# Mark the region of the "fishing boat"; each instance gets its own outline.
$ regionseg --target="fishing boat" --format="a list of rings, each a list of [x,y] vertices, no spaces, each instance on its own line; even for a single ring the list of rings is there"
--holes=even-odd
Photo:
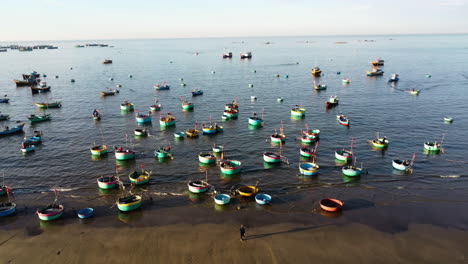
[[[0,136],[2,136],[14,134],[23,132],[23,128],[25,124],[23,123],[20,124],[20,125],[10,128],[7,125],[2,132],[1,130],[0,132]]]
[[[264,205],[270,204],[271,202],[272,197],[270,195],[263,193],[257,193],[259,194],[255,195],[255,200],[257,204]]]
[[[41,116],[37,116],[33,114],[31,114],[31,115],[27,117],[30,122],[33,123],[38,122],[47,121],[51,119],[51,114],[45,114]]]
[[[26,153],[30,152],[35,151],[35,145],[30,144],[23,142],[21,145],[21,151],[24,153]]]
[[[444,122],[448,123],[452,123],[454,119],[451,117],[447,116],[445,117],[444,118]]]
[[[403,160],[395,159],[396,160],[392,160],[392,167],[397,170],[404,171],[405,171],[409,170],[411,165],[411,161],[407,160]]]
[[[176,123],[176,118],[169,113],[166,113],[166,115],[162,115],[160,118],[160,125],[163,126],[174,126]]]
[[[335,158],[338,160],[346,162],[352,159],[353,158],[353,154],[352,150],[350,151],[343,149],[341,150],[339,150],[335,151]]]
[[[217,194],[216,196],[215,194],[214,200],[216,204],[221,205],[225,205],[229,203],[230,201],[230,196],[226,194]]]
[[[217,145],[215,144],[212,149],[213,153],[220,153],[224,151],[224,147],[220,145]]]
[[[34,131],[32,136],[25,140],[23,143],[31,145],[38,145],[42,143],[42,132],[40,131]]]
[[[148,134],[148,133],[147,129],[143,128],[136,128],[134,131],[135,136],[147,136]]]
[[[146,115],[139,112],[136,115],[136,122],[139,123],[148,123],[152,122],[152,120],[151,115]]]
[[[99,188],[104,189],[112,189],[117,187],[119,183],[119,178],[116,176],[102,176],[98,178],[97,181]]]
[[[102,91],[99,93],[103,96],[112,96],[120,92],[119,91],[118,89],[112,89],[114,90]]]
[[[277,97],[277,102],[283,102],[283,97],[279,97],[278,99]]]
[[[141,207],[141,205],[142,197],[139,195],[129,194],[129,195],[119,198],[117,202],[117,206],[120,211],[124,211],[124,212],[128,211],[132,211]]]
[[[327,101],[326,102],[326,107],[329,108],[333,107],[337,105],[338,105],[339,101],[338,97],[336,95],[334,96],[330,96],[329,100]]]
[[[79,210],[78,209],[77,215],[80,219],[84,219],[92,217],[94,215],[94,211],[93,208],[84,208]]]
[[[151,173],[152,172],[148,171],[142,169],[141,171],[135,171],[130,173],[129,175],[129,179],[132,184],[139,185],[148,183],[150,179]]]
[[[252,53],[250,52],[246,52],[242,54],[240,54],[240,58],[243,59],[251,59],[252,57]]]
[[[372,60],[371,63],[373,66],[383,66],[384,64],[384,60],[376,58],[373,62]]]
[[[162,105],[160,104],[155,104],[150,106],[150,111],[154,112],[162,110],[161,109]]]
[[[126,147],[114,147],[115,149],[115,156],[116,160],[126,160],[135,159],[135,152],[131,150]]]
[[[345,84],[349,84],[351,82],[350,79],[346,78],[347,79],[342,79],[342,83]]]
[[[54,220],[60,218],[63,214],[64,208],[62,205],[52,204],[54,205],[49,205],[45,207],[38,209],[37,212],[39,219],[43,221],[47,221]]]
[[[102,62],[102,64],[112,64],[113,63],[112,59],[104,59]]]
[[[388,147],[389,143],[389,141],[385,136],[380,138],[378,133],[377,138],[376,138],[372,140],[372,145],[377,148],[383,148]]]
[[[32,78],[24,80],[14,80],[15,83],[17,87],[23,86],[27,86],[36,85],[39,81],[40,83],[40,79]]]
[[[300,155],[304,157],[311,157],[315,156],[316,151],[314,151],[316,150],[308,147],[301,147],[300,150]]]
[[[299,170],[301,174],[308,176],[310,176],[318,174],[318,169],[321,167],[314,162],[307,162],[305,163],[300,163],[299,166]]]
[[[101,115],[98,110],[95,109],[93,112],[93,119],[96,121],[100,121],[101,119]]]
[[[216,134],[218,131],[218,127],[217,123],[214,123],[214,124],[210,122],[210,124],[202,124],[202,130],[204,134]]]
[[[209,164],[216,162],[216,157],[211,153],[200,153],[198,156],[199,161],[200,163]]]
[[[220,169],[223,174],[236,174],[240,172],[241,168],[242,162],[241,162],[237,160],[225,160],[227,161],[222,161],[220,164]]]
[[[57,102],[46,103],[46,102],[40,103],[36,103],[34,104],[40,108],[60,108],[62,105],[60,101],[55,101]]]
[[[413,88],[409,90],[409,93],[412,95],[419,95],[420,92],[421,91]]]
[[[424,148],[426,151],[433,152],[439,152],[441,149],[441,144],[436,141],[434,142],[430,142],[428,141],[424,143]]]
[[[237,190],[240,195],[246,197],[251,197],[257,194],[259,190],[256,186],[242,186]]]
[[[308,129],[308,125],[306,125],[306,130],[304,131],[302,131],[302,133],[314,139],[318,139],[320,136],[321,131],[318,129]]]
[[[327,85],[325,84],[315,84],[314,87],[315,90],[323,90],[327,89]]]
[[[8,187],[4,185],[0,185],[0,196],[2,196],[8,193]]]
[[[170,86],[166,84],[166,83],[165,81],[162,85],[158,84],[153,86],[156,90],[169,90],[170,88]]]
[[[315,77],[320,77],[322,73],[322,72],[319,67],[315,66],[317,67],[313,67],[311,70],[311,75]]]
[[[188,137],[195,138],[193,137],[198,137],[200,131],[195,127],[196,128],[188,129],[187,129],[185,133],[187,136]]]
[[[366,71],[367,76],[379,76],[383,75],[384,71],[380,70],[382,69],[375,68],[375,69],[370,70],[372,71]]]
[[[162,146],[155,150],[154,153],[155,157],[159,158],[160,159],[169,158],[167,157],[172,157],[171,151],[171,147],[169,146]]]
[[[291,109],[291,115],[294,116],[301,117],[305,115],[306,109],[302,107],[296,106],[295,107]]]
[[[23,80],[33,79],[37,79],[40,78],[40,74],[35,71],[34,71],[30,74],[22,74]],[[46,77],[45,74],[44,77]]]
[[[314,142],[315,141],[315,137],[311,137],[307,135],[302,135],[300,138],[302,144],[307,145],[308,145]]]
[[[224,54],[221,56],[224,58],[232,58],[233,56],[232,52],[229,52]]]
[[[238,105],[236,100],[235,100],[231,103],[225,104],[225,110],[231,110],[233,109],[238,110],[239,106],[240,105]]]
[[[194,104],[193,103],[186,100],[185,99],[182,103],[182,109],[187,111],[189,110],[193,110],[194,106]]]
[[[225,110],[223,113],[223,115],[229,118],[237,118],[238,116],[239,111],[236,109],[231,109],[229,110]]]
[[[95,145],[90,148],[91,154],[97,156],[103,155],[108,153],[108,149],[106,145]]]
[[[51,86],[48,86],[46,82],[41,82],[36,86],[30,86],[31,92],[35,94],[36,93],[40,93],[49,92],[51,88]]]
[[[16,207],[17,207],[16,203],[11,202],[7,202],[5,203],[1,203],[0,206],[0,217],[3,217],[11,215],[16,211]]]
[[[125,101],[122,102],[120,106],[121,111],[134,111],[134,104],[129,102],[125,100]]]
[[[398,74],[394,74],[390,77],[392,78],[389,78],[388,82],[397,82],[399,79],[399,75]]]
[[[174,135],[175,138],[179,139],[183,139],[185,137],[185,133],[183,132],[175,132]]]
[[[350,165],[345,165],[342,169],[342,173],[346,176],[352,177],[359,176],[361,174],[362,170],[362,168],[357,167],[354,165],[348,164]]]
[[[252,113],[252,117],[251,115],[248,120],[249,124],[249,125],[256,126],[263,126],[264,123],[263,118],[262,116],[262,118],[258,117],[257,113],[253,112],[255,113]],[[262,115],[263,117],[263,114]]]
[[[191,92],[192,94],[192,96],[196,96],[203,95],[203,90],[195,90]]]
[[[347,126],[349,126],[350,122],[350,120],[348,119],[349,118],[343,115],[338,115],[340,116],[336,116],[338,117],[338,121],[340,125]]]
[[[328,199],[322,199],[320,202],[320,207],[324,210],[330,212],[335,212],[341,210],[344,205],[345,204],[341,201],[336,199],[330,198],[326,198]]]
[[[286,135],[281,132],[279,133],[276,132],[270,136],[270,139],[272,143],[284,143],[286,138]]]
[[[6,115],[0,114],[0,121],[8,120],[10,118],[9,115]]]
[[[0,98],[0,103],[9,103],[9,100],[11,99],[4,97],[6,98]]]
[[[277,153],[269,152],[264,152],[263,155],[263,160],[268,163],[277,163],[281,162],[281,155]]]
[[[210,187],[210,186],[207,181],[197,180],[193,180],[195,181],[190,181],[187,185],[190,192],[195,193],[202,193],[207,191]]]

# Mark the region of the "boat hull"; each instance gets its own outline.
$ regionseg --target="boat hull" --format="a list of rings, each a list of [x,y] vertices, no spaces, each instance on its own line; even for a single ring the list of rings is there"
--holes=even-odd
[[[229,195],[225,194],[217,194],[214,198],[215,203],[219,205],[225,205],[229,203],[230,202],[230,198]]]
[[[258,189],[257,187],[253,186],[243,186],[238,189],[238,193],[242,196],[247,197],[251,197],[257,194],[259,190]]]
[[[409,166],[405,165],[404,162],[405,161],[397,160],[392,160],[392,167],[397,170],[404,171],[408,170]]]
[[[98,178],[97,181],[99,188],[104,189],[111,189],[116,188],[118,184],[118,180],[115,180],[108,182],[101,181],[99,180],[103,178]]]
[[[271,155],[265,154],[263,156],[263,160],[268,163],[279,163],[281,160],[281,156],[271,153],[269,154]]]
[[[98,149],[94,149],[92,147],[90,150],[91,154],[97,156],[107,154],[108,151],[106,146],[102,147]]]
[[[249,125],[256,126],[262,126],[263,124],[263,120],[257,119],[253,119],[249,118]]]
[[[116,160],[126,160],[135,159],[135,153],[133,152],[115,152],[115,156]]]
[[[310,176],[318,174],[319,165],[312,163],[303,163],[299,165],[299,170],[301,174],[308,176]]]
[[[242,163],[240,161],[236,161],[232,160],[233,161],[225,161],[228,162],[231,164],[231,168],[226,168],[222,166],[220,166],[220,169],[223,174],[229,174],[227,175],[234,174],[238,174],[240,172]]]
[[[271,196],[267,194],[260,193],[256,195],[255,198],[256,203],[262,205],[266,205],[271,203]]]
[[[14,203],[13,202],[11,208],[8,208],[10,209],[0,211],[0,217],[8,216],[12,214],[16,211],[16,204]]]
[[[216,161],[216,157],[212,155],[206,155],[208,154],[202,155],[204,154],[199,154],[198,159],[199,157],[199,162],[206,164],[208,164],[215,163]]]
[[[346,162],[352,159],[353,155],[351,152],[347,151],[336,151],[335,154],[335,158],[338,160],[344,161]]]
[[[120,211],[125,211],[123,212],[131,211],[135,210],[141,207],[141,198],[140,196],[136,196],[140,199],[136,201],[135,202],[122,204],[121,203],[117,203],[117,206]]]
[[[167,122],[165,121],[161,121],[160,119],[160,125],[163,126],[173,126],[177,123],[176,122],[175,120]]]
[[[343,168],[342,171],[343,175],[351,177],[361,176],[360,175],[362,171],[362,170],[358,168],[359,169],[349,169]]]
[[[54,220],[60,218],[63,214],[63,210],[64,210],[63,206],[60,206],[60,211],[49,213],[44,214],[39,212],[39,210],[38,209],[37,214],[40,220],[45,221],[49,221]]]
[[[136,172],[138,173],[138,177],[137,178],[133,178],[132,176],[135,172],[130,173],[129,175],[129,179],[132,184],[139,185],[145,184],[149,182],[151,174],[150,172],[145,171],[143,172]]]
[[[310,157],[314,155],[314,154],[311,150],[307,149],[305,149],[301,148],[300,151],[300,155],[304,157]]]

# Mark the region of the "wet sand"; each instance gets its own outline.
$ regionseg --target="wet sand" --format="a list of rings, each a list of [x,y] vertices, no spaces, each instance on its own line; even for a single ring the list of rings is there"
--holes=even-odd
[[[425,225],[410,225],[408,231],[395,234],[388,234],[360,224],[309,226],[294,224],[279,224],[260,227],[247,227],[247,241],[240,242],[238,225],[230,224],[180,224],[152,227],[134,228],[130,227],[114,228],[97,228],[77,223],[59,227],[53,227],[38,235],[30,234],[24,230],[0,231],[2,263],[222,263],[464,263],[468,262],[466,246],[468,239],[468,232]]]

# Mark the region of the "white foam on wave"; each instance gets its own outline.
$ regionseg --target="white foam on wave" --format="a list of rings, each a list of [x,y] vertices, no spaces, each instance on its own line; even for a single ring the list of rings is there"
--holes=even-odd
[[[461,176],[459,175],[440,175],[441,178],[458,178]]]
[[[58,188],[53,188],[49,190],[52,191],[52,192],[56,190],[60,192],[67,192],[79,189],[77,188],[64,188],[56,187]]]

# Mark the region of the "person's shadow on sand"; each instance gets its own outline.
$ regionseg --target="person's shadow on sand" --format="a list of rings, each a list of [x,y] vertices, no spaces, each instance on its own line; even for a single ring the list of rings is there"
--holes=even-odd
[[[332,224],[326,224],[328,225],[315,226],[299,228],[294,228],[289,230],[276,232],[262,234],[256,235],[251,235],[244,238],[244,240],[249,240],[262,238],[271,236],[289,233],[299,232],[309,230],[316,229],[328,226],[332,226]]]

